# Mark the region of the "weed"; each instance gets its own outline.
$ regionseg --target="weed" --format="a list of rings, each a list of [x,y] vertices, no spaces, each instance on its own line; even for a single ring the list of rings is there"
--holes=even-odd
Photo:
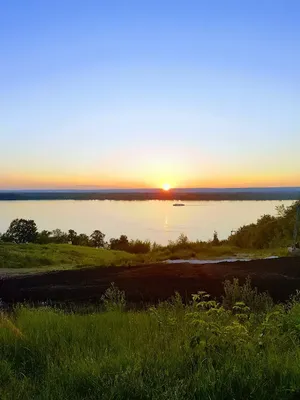
[[[263,312],[267,311],[271,309],[273,305],[273,300],[267,292],[259,293],[257,289],[251,286],[251,280],[249,276],[243,285],[239,285],[239,281],[236,277],[232,282],[228,280],[224,282],[224,290],[225,294],[223,297],[223,306],[230,309],[234,306],[239,302],[242,302],[254,312]]]
[[[118,289],[113,282],[109,288],[105,291],[104,295],[101,296],[101,300],[103,301],[104,306],[107,311],[122,311],[125,309],[126,305],[125,292]]]

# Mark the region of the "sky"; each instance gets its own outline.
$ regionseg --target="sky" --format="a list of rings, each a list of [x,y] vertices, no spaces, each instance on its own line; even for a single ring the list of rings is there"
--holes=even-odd
[[[227,187],[300,186],[300,2],[296,0],[158,0],[62,0],[0,0],[0,189],[131,188],[159,187],[167,183],[173,187]]]

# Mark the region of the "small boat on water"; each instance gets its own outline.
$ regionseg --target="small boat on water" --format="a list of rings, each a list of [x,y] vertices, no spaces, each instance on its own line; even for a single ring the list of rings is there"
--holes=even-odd
[[[173,206],[178,206],[176,207],[181,206],[185,206],[185,204],[183,203],[174,203]]]

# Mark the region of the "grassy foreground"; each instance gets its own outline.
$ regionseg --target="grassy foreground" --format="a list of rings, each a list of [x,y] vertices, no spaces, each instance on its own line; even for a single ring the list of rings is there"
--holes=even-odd
[[[225,285],[226,295],[222,304],[218,304],[202,292],[194,296],[192,304],[185,306],[178,295],[171,301],[140,312],[124,311],[124,297],[113,288],[106,302],[106,311],[87,315],[67,314],[47,308],[40,309],[18,308],[11,320],[2,313],[0,335],[0,398],[29,400],[70,399],[115,399],[158,400],[195,399],[208,400],[257,399],[272,400],[298,399],[300,395],[300,303],[295,299],[288,304],[275,306],[266,294],[258,294],[247,286],[241,287],[236,283]]]

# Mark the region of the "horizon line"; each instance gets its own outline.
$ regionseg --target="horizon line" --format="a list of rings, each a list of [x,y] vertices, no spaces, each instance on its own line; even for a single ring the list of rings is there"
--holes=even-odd
[[[56,192],[61,192],[68,191],[66,192],[91,191],[138,191],[142,191],[144,192],[148,190],[155,191],[164,191],[163,188],[152,187],[134,188],[130,187],[126,188],[122,187],[93,187],[79,186],[81,187],[61,188],[6,188],[0,189],[0,192],[49,192],[47,191]],[[280,189],[299,189],[300,191],[300,186],[246,186],[248,187],[242,186],[228,187],[177,187],[171,188],[167,191],[186,190],[247,190]]]

